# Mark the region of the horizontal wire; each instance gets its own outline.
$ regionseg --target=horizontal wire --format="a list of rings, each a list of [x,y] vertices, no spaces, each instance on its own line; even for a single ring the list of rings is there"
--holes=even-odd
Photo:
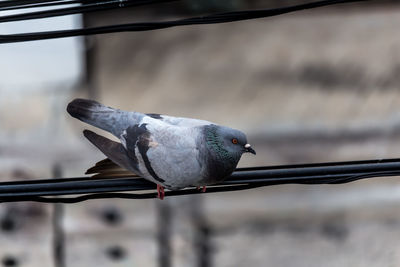
[[[151,199],[157,197],[157,193],[143,193],[139,194],[127,193],[108,193],[102,193],[88,194],[75,197],[54,197],[32,196],[15,196],[7,198],[1,199],[0,202],[9,202],[32,201],[46,203],[75,203],[89,200],[100,199],[118,198],[123,199]],[[221,187],[223,186],[208,188],[206,192],[202,192],[196,189],[188,189],[177,191],[166,191],[165,197],[185,195],[202,194],[207,193],[228,192],[242,190],[246,190],[256,188],[261,186],[259,185],[247,184],[249,185],[229,186]],[[362,176],[360,175],[351,177],[351,181],[359,179],[369,178],[376,177],[383,177],[390,176],[399,175],[398,171],[397,173],[382,173],[370,174]],[[328,184],[330,183],[335,184],[335,181],[321,181],[321,184]],[[349,182],[350,180],[345,181]]]
[[[12,7],[28,5],[43,3],[56,2],[61,1],[63,0],[9,0],[5,1],[0,1],[0,8],[5,7]]]
[[[31,197],[27,196],[23,197],[13,197],[2,199],[0,199],[0,202],[9,202],[32,201],[46,203],[75,203],[95,199],[121,198],[124,199],[148,199],[157,198],[157,193],[143,193],[139,194],[127,193],[104,193],[88,194],[75,197],[49,197],[35,196]],[[258,186],[246,185],[239,185],[241,186],[218,187],[214,187],[207,189],[206,193],[228,192],[233,191],[244,190],[254,188]],[[172,191],[166,191],[166,197],[175,196],[186,195],[203,194],[205,193],[196,189],[184,189],[186,190]]]
[[[218,184],[206,187],[208,193],[218,192],[240,190],[264,186],[268,186],[282,184],[331,184],[346,183],[361,179],[376,177],[396,176],[400,175],[400,159],[381,159],[383,160],[341,162],[295,165],[288,165],[264,167],[259,167],[239,169],[232,174],[229,178]],[[0,183],[0,202],[21,201],[38,201],[45,202],[47,199],[52,202],[51,198],[42,198],[46,196],[53,196],[87,194],[89,195],[65,198],[57,198],[58,202],[72,203],[94,198],[98,198],[101,195],[118,192],[129,191],[155,191],[156,185],[142,178],[113,178],[103,179],[87,177],[78,177],[76,178],[64,178],[22,181],[4,182]],[[198,192],[196,189],[190,188],[176,191],[167,191],[166,196],[173,196],[191,194]],[[128,198],[152,198],[157,195],[154,193],[141,193],[137,194],[130,194]]]
[[[39,6],[57,6],[57,5],[61,6],[69,3],[70,2],[81,4],[96,3],[101,3],[108,0],[7,0],[5,1],[0,1],[0,10],[4,9],[2,8],[12,9],[33,8]],[[143,0],[137,0],[140,1],[145,1]],[[124,1],[126,0],[122,0],[120,1]]]
[[[383,163],[384,164],[391,163],[398,163],[400,169],[400,158],[393,158],[391,159],[382,159],[370,160],[352,161],[330,162],[318,163],[296,164],[289,165],[267,166],[258,167],[236,168],[234,175],[240,172],[246,171],[267,170],[279,170],[284,169],[284,171],[295,168],[297,169],[304,168],[309,168],[337,166],[341,167],[346,166],[352,165],[353,166],[357,165],[361,168],[367,164],[377,164],[379,163],[381,167]],[[84,177],[62,178],[56,178],[35,180],[9,181],[0,183],[2,186],[7,185],[27,184],[48,183],[52,183],[72,181],[83,181],[88,180],[92,181],[96,179],[97,180],[106,180],[111,178],[94,177],[96,178],[89,177]],[[301,172],[297,172],[296,175],[298,176],[302,175],[305,176],[308,175]],[[393,168],[397,168],[397,165],[394,165]]]
[[[80,0],[61,0],[63,1],[52,2],[36,3],[23,5],[9,6],[4,7],[0,7],[0,11],[13,10],[23,9],[34,8],[38,8],[56,6],[63,6],[68,5],[79,4],[83,2]]]
[[[288,165],[268,166],[257,167],[241,168],[236,169],[229,180],[236,179],[240,179],[258,176],[259,177],[285,177],[292,176],[296,177],[316,175],[324,175],[327,173],[345,173],[343,174],[352,173],[364,173],[368,170],[377,171],[393,171],[400,170],[400,158],[396,158],[392,159],[383,159],[359,161],[337,162],[303,164]],[[93,182],[99,180],[114,180],[116,179],[92,177],[77,177],[73,178],[62,178],[37,180],[19,181],[12,181],[0,183],[1,186],[13,185],[17,186],[20,185],[44,183],[48,184],[53,183],[58,183],[88,181]],[[129,179],[150,183],[143,179],[135,178],[118,178],[121,179]]]
[[[62,8],[40,11],[25,13],[9,15],[0,17],[0,22],[9,22],[35,19],[48,18],[57,16],[61,16],[86,13],[97,11],[114,9],[118,8],[129,7],[144,5],[159,3],[163,3],[175,1],[179,0],[111,0],[109,1],[104,1],[91,3],[73,7]]]
[[[282,165],[263,166],[261,167],[247,167],[237,168],[235,171],[257,170],[280,169],[303,168],[301,167],[315,167],[336,166],[344,166],[353,165],[353,166],[357,164],[361,165],[370,164],[377,164],[396,163],[400,163],[400,158],[391,158],[389,159],[381,159],[367,160],[345,161],[333,162],[311,163],[300,164]]]
[[[117,181],[110,181],[109,185],[100,185],[94,181],[90,186],[81,186],[78,182],[75,186],[68,188],[61,188],[54,186],[39,189],[35,188],[25,187],[24,190],[9,191],[1,192],[0,197],[1,200],[9,198],[20,197],[43,196],[48,196],[71,195],[93,193],[115,192],[128,191],[140,191],[153,190],[157,187],[152,183],[145,181],[141,183],[129,183],[133,180],[127,180],[123,181],[115,179]],[[381,172],[377,173],[362,173],[355,175],[342,174],[338,175],[320,176],[293,177],[279,178],[271,178],[235,180],[227,180],[219,184],[208,186],[208,189],[217,187],[218,188],[228,188],[232,186],[238,187],[245,186],[259,187],[283,184],[325,184],[332,183],[336,184],[349,182],[370,177],[392,176],[400,174],[400,172]],[[186,192],[188,191],[182,190],[179,192]],[[219,191],[224,191],[224,189],[220,189]]]
[[[57,38],[61,38],[77,36],[118,32],[146,31],[181,26],[207,24],[225,23],[230,22],[269,17],[297,11],[337,4],[371,1],[374,0],[325,0],[290,6],[271,9],[252,10],[221,13],[205,16],[159,22],[143,22],[126,24],[102,26],[89,28],[51,31],[1,35],[0,36],[0,43],[5,43],[31,41]]]

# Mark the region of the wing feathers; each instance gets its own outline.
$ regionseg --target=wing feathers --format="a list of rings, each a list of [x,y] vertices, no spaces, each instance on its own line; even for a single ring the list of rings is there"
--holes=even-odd
[[[110,160],[110,159],[107,158],[98,162],[94,166],[87,170],[85,174],[95,174],[91,177],[98,178],[112,178],[133,177],[140,177],[135,174],[121,167]]]
[[[96,165],[92,167],[87,170],[85,174],[91,174],[98,173],[103,171],[116,170],[123,169],[118,165],[116,164],[108,158],[105,159],[100,161],[95,164]]]
[[[93,132],[88,130],[84,130],[84,136],[93,144],[100,150],[113,162],[123,168],[128,170],[132,172],[138,172],[133,167],[131,163],[132,159],[128,157],[124,148],[121,143],[116,142],[108,139]],[[110,162],[104,160],[98,163],[100,164],[88,170],[88,173],[93,173],[96,169],[100,169],[115,168]]]

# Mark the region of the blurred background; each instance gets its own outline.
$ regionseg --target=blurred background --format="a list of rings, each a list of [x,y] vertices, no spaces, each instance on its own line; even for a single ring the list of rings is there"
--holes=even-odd
[[[82,176],[86,169],[105,157],[80,134],[86,125],[68,116],[65,110],[67,103],[77,97],[96,99],[104,104],[122,109],[204,119],[244,130],[258,155],[244,155],[239,166],[254,166],[399,157],[400,142],[400,6],[398,1],[372,1],[364,3],[327,7],[269,18],[215,25],[188,26],[147,32],[123,33],[0,45],[0,177],[2,181],[21,179]],[[317,267],[322,266],[400,266],[400,179],[395,177],[367,180],[341,185],[282,185],[238,192],[211,194],[202,196],[168,198],[164,201],[106,199],[66,205],[16,203],[0,205],[0,265],[5,266],[77,267],[98,266],[196,266],[200,267],[269,266]],[[0,24],[0,33],[10,33],[170,19],[226,11],[273,7],[296,4],[304,1],[254,1],[236,0],[204,1],[189,0],[181,2],[92,13],[85,15]]]

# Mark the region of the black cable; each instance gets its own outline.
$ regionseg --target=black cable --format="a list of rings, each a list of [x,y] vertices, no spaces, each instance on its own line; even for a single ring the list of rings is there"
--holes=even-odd
[[[175,1],[179,0],[110,0],[108,1],[104,1],[85,4],[78,6],[63,8],[40,11],[25,13],[3,16],[0,17],[0,22],[9,22],[25,20],[38,19],[77,14],[87,13],[96,11],[109,10],[118,8],[138,6],[159,3],[163,3]],[[49,4],[45,4],[48,6]]]
[[[238,168],[234,171],[258,170],[279,169],[281,169],[302,168],[303,167],[315,167],[336,166],[344,166],[353,165],[377,164],[396,163],[400,163],[400,158],[393,158],[389,159],[382,159],[368,160],[346,161],[333,162],[313,163],[297,164],[272,166],[252,167],[242,168]]]
[[[86,35],[112,33],[117,32],[146,31],[180,26],[206,24],[213,24],[269,17],[302,10],[337,4],[369,1],[373,0],[323,0],[325,1],[320,1],[297,5],[272,9],[254,10],[241,11],[220,13],[206,16],[160,22],[147,22],[113,25],[104,26],[80,29],[61,30],[55,31],[37,32],[16,34],[0,35],[0,43],[5,43],[31,41],[48,39],[69,37]]]
[[[235,181],[264,178],[273,179],[271,178],[297,177],[314,177],[337,174],[343,174],[345,175],[370,172],[384,172],[400,170],[400,158],[398,159],[385,159],[358,161],[336,162],[303,164],[272,166],[255,167],[245,168],[238,168],[231,176],[228,180]],[[78,177],[74,178],[66,178],[20,181],[0,182],[0,192],[13,192],[26,190],[25,185],[30,185],[34,186],[35,190],[45,190],[47,185],[57,183],[60,189],[71,189],[71,185],[78,185],[82,187],[86,186],[91,187],[97,182],[100,187],[109,185],[110,181],[117,181],[123,186],[122,182],[127,182],[131,185],[153,185],[142,178],[121,178],[115,179],[91,177]],[[111,185],[116,185],[114,182]]]
[[[129,199],[150,199],[158,197],[156,193],[143,193],[139,194],[125,193],[96,193],[94,194],[88,194],[75,197],[53,197],[31,196],[16,196],[5,198],[0,199],[0,202],[9,202],[32,201],[46,203],[65,203],[67,204],[76,203],[89,200],[102,199],[114,198]],[[251,189],[255,188],[260,187],[260,185],[254,184],[246,184],[248,185],[228,186],[223,186],[209,187],[205,193],[229,192],[234,191]],[[352,181],[367,178],[377,177],[396,176],[400,174],[400,172],[395,173],[386,173],[362,175],[357,175],[349,177],[349,180],[340,180],[339,183]],[[166,197],[173,196],[200,194],[205,194],[197,189],[185,189],[178,191],[166,191]],[[320,180],[321,184],[336,184],[337,180],[327,181]],[[280,182],[275,184],[281,184]]]
[[[75,203],[93,199],[121,198],[124,199],[146,199],[157,198],[157,193],[142,193],[138,194],[126,193],[104,193],[88,194],[75,197],[53,197],[31,196],[20,196],[4,198],[0,198],[0,202],[9,202],[32,201],[46,203]],[[242,185],[238,186],[229,186],[225,187],[219,186],[212,187],[207,189],[206,193],[228,192],[249,189],[258,187],[260,186],[248,185]],[[195,189],[183,189],[185,190],[173,191],[167,191],[165,196],[176,196],[192,194],[205,194],[199,190]]]
[[[10,10],[13,9],[31,8],[36,7],[39,5],[42,6],[55,6],[60,5],[58,6],[64,5],[69,2],[72,2],[80,4],[97,3],[101,3],[108,0],[7,0],[3,1],[0,1],[0,10],[3,10],[3,8],[6,8]]]
[[[396,176],[400,176],[400,159],[381,159],[383,160],[341,162],[275,166],[246,168],[238,169],[227,179],[223,182],[207,187],[207,193],[242,190],[259,187],[283,184],[333,184],[346,183],[366,178]],[[76,177],[78,178],[55,179],[48,179],[29,181],[0,182],[0,202],[23,201],[56,202],[73,203],[90,199],[120,197],[136,199],[151,198],[156,197],[155,190],[155,184],[141,178],[118,178],[110,179],[86,177]],[[199,193],[197,189],[190,188],[177,191],[167,191],[166,196],[173,196]],[[115,192],[132,191],[150,191],[154,192],[146,193],[124,194]],[[74,197],[51,198],[55,196],[74,195],[83,194],[85,195]]]
[[[287,170],[295,168],[297,169],[304,168],[309,168],[337,166],[341,167],[346,166],[353,165],[360,165],[360,169],[367,164],[381,164],[379,165],[390,163],[400,163],[400,158],[395,158],[391,159],[383,159],[369,160],[337,162],[314,163],[300,164],[285,165],[273,166],[251,167],[245,168],[236,168],[235,173],[246,171],[265,170],[280,170],[282,169]],[[110,178],[97,177],[93,178],[89,177],[76,177],[72,178],[56,178],[36,180],[10,181],[0,183],[2,186],[6,185],[29,184],[36,184],[45,182],[48,183],[53,183],[73,181],[102,180],[102,179],[106,180]],[[297,172],[296,175],[302,175],[301,172]],[[397,168],[397,165],[394,165],[393,168]]]
[[[0,11],[13,10],[23,9],[34,8],[39,8],[55,6],[68,5],[70,5],[79,4],[83,2],[80,0],[63,0],[59,1],[53,2],[35,3],[23,5],[8,6],[4,7],[0,7]]]
[[[12,7],[28,5],[43,3],[50,2],[56,2],[61,0],[8,0],[6,1],[0,1],[0,8],[7,7]]]

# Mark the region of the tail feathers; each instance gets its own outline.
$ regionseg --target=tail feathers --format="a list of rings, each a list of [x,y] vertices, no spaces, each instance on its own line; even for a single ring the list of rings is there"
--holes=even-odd
[[[86,122],[88,120],[92,119],[93,115],[93,113],[108,111],[106,110],[112,111],[113,109],[107,107],[93,100],[81,99],[76,99],[74,100],[68,104],[67,108],[67,112],[73,117]]]
[[[121,175],[123,170],[125,169],[124,175],[128,175],[125,172],[129,172],[129,176],[133,176],[131,172],[136,173],[136,172],[132,165],[131,160],[127,155],[125,150],[121,144],[117,142],[110,140],[91,131],[85,130],[83,133],[86,138],[106,155],[110,160],[110,161],[103,160],[87,171],[86,174],[98,173],[101,174],[101,173],[116,174],[117,173]]]
[[[116,164],[108,158],[105,159],[98,162],[94,166],[87,170],[85,174],[93,174],[93,176],[91,177],[98,178],[113,178],[134,177],[138,177],[137,175],[123,168]]]
[[[92,174],[99,173],[105,170],[105,171],[110,170],[117,169],[121,169],[121,167],[120,166],[116,164],[108,158],[106,158],[96,163],[95,166],[92,167],[87,170],[85,174]]]
[[[123,125],[121,125],[122,118],[125,116],[123,111],[111,108],[92,100],[80,99],[76,99],[69,103],[67,107],[67,111],[71,116],[89,124],[109,132],[117,136],[119,136],[122,132]]]

